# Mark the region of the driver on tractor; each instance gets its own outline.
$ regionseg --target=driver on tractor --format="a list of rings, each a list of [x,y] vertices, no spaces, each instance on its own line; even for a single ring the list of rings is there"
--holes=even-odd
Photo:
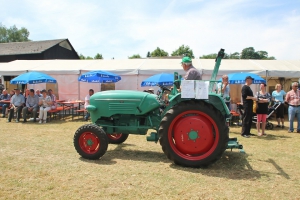
[[[192,65],[192,61],[191,58],[186,56],[187,57],[183,57],[182,60],[181,64],[183,68],[186,73],[184,77],[185,80],[202,80],[202,76],[200,72]]]

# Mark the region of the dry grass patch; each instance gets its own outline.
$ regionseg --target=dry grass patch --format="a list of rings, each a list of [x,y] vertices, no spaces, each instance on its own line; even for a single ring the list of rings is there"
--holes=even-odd
[[[101,160],[91,161],[80,158],[73,146],[73,136],[78,127],[84,124],[84,122],[76,122],[55,120],[48,124],[18,123],[12,122],[7,124],[4,119],[0,119],[1,128],[0,139],[0,199],[299,199],[300,183],[300,155],[299,150],[300,134],[292,133],[280,129],[268,131],[268,137],[253,137],[248,139],[240,137],[240,127],[232,127],[230,131],[230,137],[237,137],[243,145],[247,154],[242,154],[235,150],[231,151],[227,150],[222,158],[213,165],[205,169],[184,168],[171,163],[162,152],[160,145],[152,142],[147,142],[145,136],[130,135],[125,144],[117,145],[110,144],[107,152]]]

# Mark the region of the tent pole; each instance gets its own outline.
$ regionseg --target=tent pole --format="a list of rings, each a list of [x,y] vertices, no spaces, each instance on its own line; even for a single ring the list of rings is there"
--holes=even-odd
[[[266,70],[266,83],[268,86],[268,70]],[[266,88],[266,92],[269,92],[268,87]]]
[[[80,100],[80,81],[78,79],[79,78],[81,74],[81,70],[79,70],[79,74],[77,80],[78,82],[78,92],[79,90],[78,96],[78,100]]]

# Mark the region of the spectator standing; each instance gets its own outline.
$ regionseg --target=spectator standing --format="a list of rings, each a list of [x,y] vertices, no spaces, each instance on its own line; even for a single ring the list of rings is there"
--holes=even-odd
[[[50,96],[52,103],[51,108],[52,110],[57,108],[56,97],[53,93],[52,89],[49,89],[48,92],[49,97]]]
[[[268,107],[271,100],[271,96],[270,94],[266,92],[266,84],[264,83],[259,85],[261,90],[258,92],[257,93],[257,108],[256,112],[257,116],[257,122],[256,126],[257,128],[258,136],[266,135],[265,132],[266,122],[268,111]],[[260,122],[262,122],[261,129],[261,133],[260,130]]]
[[[279,127],[284,128],[284,97],[286,94],[286,93],[283,89],[282,91],[282,86],[280,84],[276,84],[275,89],[272,93],[272,98],[273,98],[275,102],[281,102],[280,106],[277,108],[276,113],[276,117],[278,125],[275,127]],[[280,127],[280,121],[282,125]]]
[[[38,111],[39,98],[35,93],[33,89],[30,89],[29,92],[29,94],[26,101],[26,106],[22,109],[22,113],[24,121],[25,124],[27,122],[26,117],[28,112],[32,114],[34,119],[33,121],[36,122],[37,111]]]
[[[85,106],[84,104],[85,110],[87,106],[90,105],[90,97],[94,94],[94,90],[92,88],[91,90],[90,88],[89,93],[85,98]],[[90,114],[91,113],[87,112],[85,117],[84,118],[85,122],[86,121],[89,119],[90,115]]]
[[[245,80],[245,84],[242,88],[242,96],[244,111],[242,125],[242,129],[241,136],[246,137],[244,138],[249,138],[251,134],[250,131],[252,123],[253,109],[253,103],[254,99],[256,102],[257,98],[253,96],[253,92],[250,87],[251,84],[254,79],[250,76],[247,76]]]
[[[42,90],[41,92],[43,96],[39,98],[39,104],[40,108],[39,117],[39,123],[46,123],[47,116],[47,112],[50,110],[51,110],[52,101],[50,97],[50,96],[47,95],[47,91],[46,90]]]
[[[8,104],[6,103],[1,103],[1,102],[10,100],[11,97],[10,94],[8,94],[6,89],[5,88],[2,92],[2,94],[0,96],[0,106],[2,106],[2,118],[5,118],[6,108],[7,110]]]
[[[294,131],[294,126],[293,126],[295,115],[297,116],[297,133],[300,133],[300,96],[298,88],[298,84],[297,82],[293,82],[292,85],[292,89],[288,92],[287,92],[285,101],[289,104],[288,112],[289,120],[289,128],[288,132],[290,133]]]
[[[16,112],[16,118],[17,116],[16,122],[19,122],[21,115],[22,109],[25,103],[25,98],[21,93],[20,95],[20,91],[17,87],[15,90],[15,95],[12,96],[11,99],[9,112],[8,117],[8,122],[10,122],[14,115],[14,112]]]
[[[230,90],[228,77],[227,75],[223,75],[222,78],[222,82],[218,83],[217,86],[218,90],[218,94],[221,94],[222,98],[223,96],[224,101],[230,111]]]

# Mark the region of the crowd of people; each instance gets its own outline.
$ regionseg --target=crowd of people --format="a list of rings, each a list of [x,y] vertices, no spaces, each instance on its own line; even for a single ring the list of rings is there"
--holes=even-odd
[[[35,123],[38,117],[40,123],[46,123],[47,117],[47,112],[52,109],[56,109],[57,104],[56,103],[56,97],[53,93],[51,89],[47,90],[42,90],[41,92],[38,90],[34,91],[34,89],[26,89],[22,94],[19,88],[16,88],[8,94],[6,89],[3,90],[0,96],[0,105],[2,108],[2,118],[5,118],[6,112],[8,113],[8,117],[7,122],[11,122],[16,114],[16,122],[20,122],[21,115],[25,124],[29,113]],[[39,111],[39,116],[36,115]],[[11,103],[7,103],[8,100]]]

